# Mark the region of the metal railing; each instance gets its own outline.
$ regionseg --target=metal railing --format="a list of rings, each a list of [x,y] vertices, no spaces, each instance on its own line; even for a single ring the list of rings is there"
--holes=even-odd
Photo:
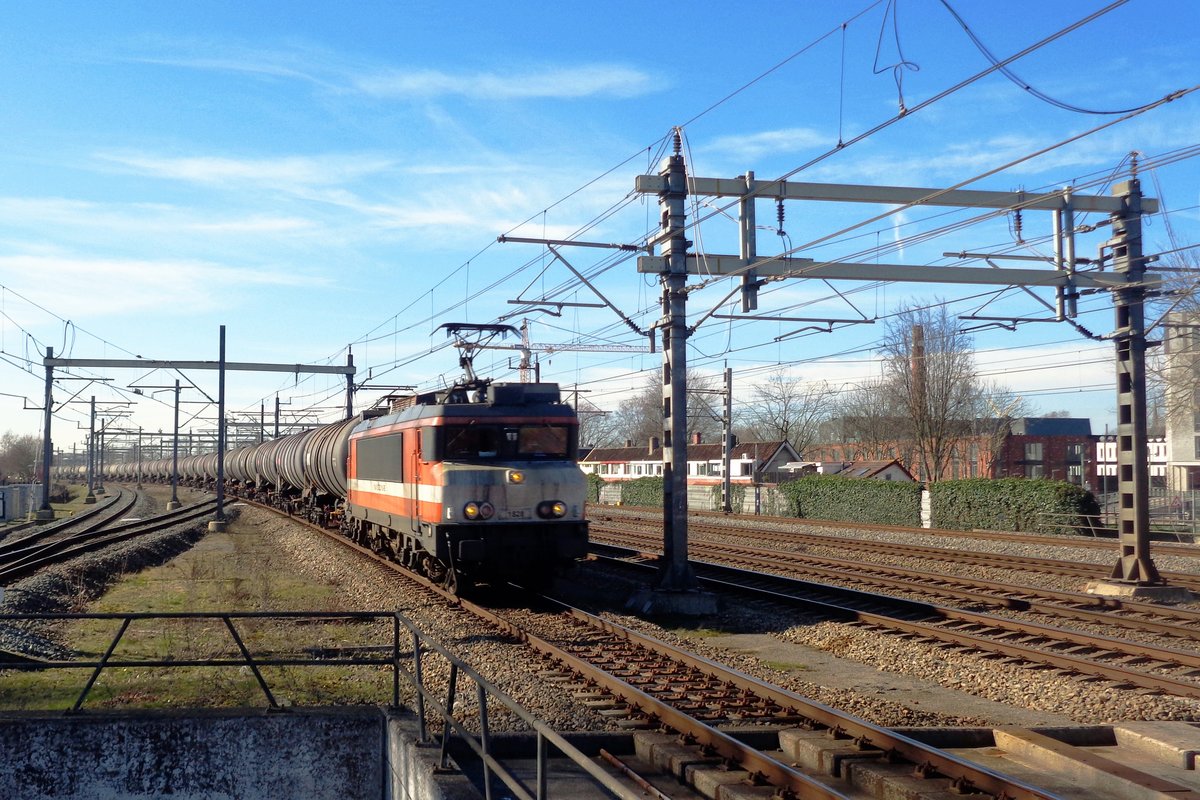
[[[398,612],[183,612],[0,614],[0,626],[26,622],[58,622],[74,620],[113,620],[120,624],[100,659],[32,660],[0,655],[0,670],[40,671],[62,669],[92,670],[69,713],[79,713],[103,671],[121,668],[249,668],[271,709],[284,712],[262,671],[268,667],[306,667],[371,666],[391,668],[391,708],[400,708],[402,679],[414,691],[419,742],[433,744],[427,722],[427,714],[441,719],[439,767],[450,768],[450,746],[457,737],[476,755],[482,767],[485,797],[492,798],[493,777],[503,783],[517,799],[530,800],[548,798],[548,763],[551,745],[616,797],[626,800],[635,800],[643,795],[627,786],[477,672],[473,668]],[[307,657],[255,656],[239,626],[249,620],[293,621],[298,623],[351,621],[368,622],[390,621],[390,641],[382,647],[384,655],[359,655],[361,647],[349,653],[326,649]],[[183,659],[161,658],[120,658],[114,657],[130,629],[138,622],[166,620],[217,621],[227,631],[239,657]],[[530,788],[493,754],[488,714],[489,699],[500,704],[536,734],[536,784]],[[474,683],[478,731],[473,731],[453,711],[462,692],[459,687],[460,675]],[[426,657],[444,658],[450,672],[444,696],[426,683]]]

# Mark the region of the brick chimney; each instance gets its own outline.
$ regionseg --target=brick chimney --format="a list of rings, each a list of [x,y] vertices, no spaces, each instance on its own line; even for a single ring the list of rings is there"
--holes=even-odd
[[[649,439],[648,455],[654,455],[655,451],[659,450],[660,444],[660,440],[658,436],[650,436]]]
[[[691,444],[696,445],[701,444],[701,432],[693,432],[691,436]]]

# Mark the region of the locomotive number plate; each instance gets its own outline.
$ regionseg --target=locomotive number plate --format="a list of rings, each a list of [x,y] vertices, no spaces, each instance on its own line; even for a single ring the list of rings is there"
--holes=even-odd
[[[501,518],[514,519],[529,519],[529,511],[525,509],[511,509],[501,512],[500,516]]]

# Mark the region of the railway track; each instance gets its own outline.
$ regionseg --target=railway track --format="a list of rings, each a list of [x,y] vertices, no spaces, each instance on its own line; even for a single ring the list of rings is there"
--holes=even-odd
[[[1200,654],[967,611],[702,562],[692,562],[702,585],[713,591],[742,594],[804,608],[832,620],[860,625],[882,633],[888,633],[1042,668],[1053,668],[1065,674],[1110,681],[1118,686],[1200,700]],[[657,565],[643,561],[632,563],[622,559],[633,550],[609,556],[610,562],[645,571],[657,570]]]
[[[781,734],[767,737],[774,743],[759,747],[725,730],[728,726],[752,724],[773,734],[781,730],[803,732],[803,736],[818,738],[834,749],[851,745],[861,759],[875,759],[890,770],[900,763],[929,779],[928,789],[944,788],[1010,800],[1055,797],[1051,793],[905,735],[870,723],[583,611],[543,597],[540,603],[552,602],[555,612],[510,611],[498,612],[455,595],[327,529],[292,518],[442,598],[449,608],[473,617],[522,642],[546,660],[548,667],[538,674],[545,680],[555,683],[604,716],[621,719],[628,728],[664,727],[694,754],[693,762],[723,765],[722,769],[744,772],[750,782],[786,797],[844,798],[843,785],[836,777],[814,775],[795,766],[793,758],[780,751]],[[560,629],[563,618],[571,622],[571,633],[565,636]]]
[[[786,576],[798,576],[866,591],[898,593],[924,600],[933,599],[1073,620],[1098,626],[1115,627],[1200,643],[1200,611],[1109,597],[969,578],[962,576],[840,559],[800,552],[783,551],[694,539],[690,543],[691,552],[699,559],[752,570],[782,573]],[[661,537],[600,524],[592,528],[593,544],[609,545],[656,557],[661,553]]]
[[[107,500],[73,516],[48,524],[39,526],[34,530],[23,535],[9,535],[0,542],[0,558],[13,551],[33,546],[39,543],[69,535],[98,530],[125,516],[136,504],[138,497],[136,491],[117,489]]]
[[[802,524],[807,527],[845,530],[876,531],[913,534],[932,537],[977,539],[983,541],[1016,542],[1033,545],[1064,546],[1112,551],[1118,533],[1113,529],[1102,529],[1092,536],[1077,534],[1037,534],[1024,532],[977,529],[963,530],[915,527],[790,517],[755,515],[753,519],[763,523],[782,525]],[[1165,554],[1200,558],[1200,549],[1192,544],[1155,538],[1154,549]],[[738,520],[740,515],[732,515],[719,511],[691,510],[688,516],[700,520]],[[661,522],[661,508],[625,506],[623,510],[650,517],[657,517]],[[601,509],[598,515],[603,516],[605,512]]]
[[[124,492],[132,496],[127,506],[102,520],[92,520],[81,529],[57,529],[41,532],[37,535],[6,543],[0,549],[0,584],[23,578],[49,566],[91,553],[106,547],[160,531],[213,513],[216,503],[214,498],[148,519],[114,524],[137,501],[132,492]]]
[[[777,543],[791,547],[826,547],[869,555],[887,555],[906,558],[923,558],[989,568],[1004,569],[1079,578],[1083,580],[1100,580],[1109,578],[1111,565],[993,553],[982,553],[942,547],[923,546],[910,543],[895,543],[797,531],[771,530],[758,525],[754,527],[739,527],[735,517],[732,523],[720,524],[689,521],[689,532],[701,536],[724,538],[735,536],[753,537],[765,543]],[[644,514],[637,510],[631,514],[611,515],[602,511],[592,514],[591,531],[639,529],[646,533],[655,532],[661,537],[661,518],[648,511]],[[1160,570],[1160,574],[1169,583],[1200,593],[1200,575],[1186,572]],[[1043,542],[1047,537],[1024,538],[1014,534],[1005,534],[1007,541],[1020,543]],[[1200,547],[1183,546],[1182,554],[1200,559]],[[1056,546],[1076,547],[1075,540],[1053,539]],[[781,524],[808,526],[808,521],[780,519]],[[924,529],[899,529],[876,526],[878,530],[909,532],[919,532]],[[1116,547],[1110,541],[1106,548],[1112,552]],[[970,537],[971,533],[963,532],[962,536]],[[1079,539],[1085,543],[1093,540]]]

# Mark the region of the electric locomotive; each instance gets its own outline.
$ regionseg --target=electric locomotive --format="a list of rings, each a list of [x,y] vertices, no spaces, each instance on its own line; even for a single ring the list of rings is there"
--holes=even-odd
[[[409,396],[388,410],[374,409],[349,419],[225,453],[223,471],[232,493],[257,499],[326,526],[339,528],[347,537],[453,589],[511,581],[532,585],[546,583],[556,571],[586,554],[587,524],[585,518],[586,480],[577,463],[578,421],[572,407],[561,402],[558,384],[493,383],[468,373],[468,379],[445,390]],[[217,478],[216,454],[181,457],[178,470],[185,484],[210,487]],[[170,480],[171,460],[148,463],[145,474],[159,480]]]
[[[417,395],[397,412],[361,422],[350,434],[344,526],[353,539],[447,585],[514,580],[536,584],[550,579],[556,568],[586,554],[587,524],[585,517],[586,480],[577,464],[578,425],[574,410],[561,402],[557,384],[492,383],[476,380],[443,391]]]

